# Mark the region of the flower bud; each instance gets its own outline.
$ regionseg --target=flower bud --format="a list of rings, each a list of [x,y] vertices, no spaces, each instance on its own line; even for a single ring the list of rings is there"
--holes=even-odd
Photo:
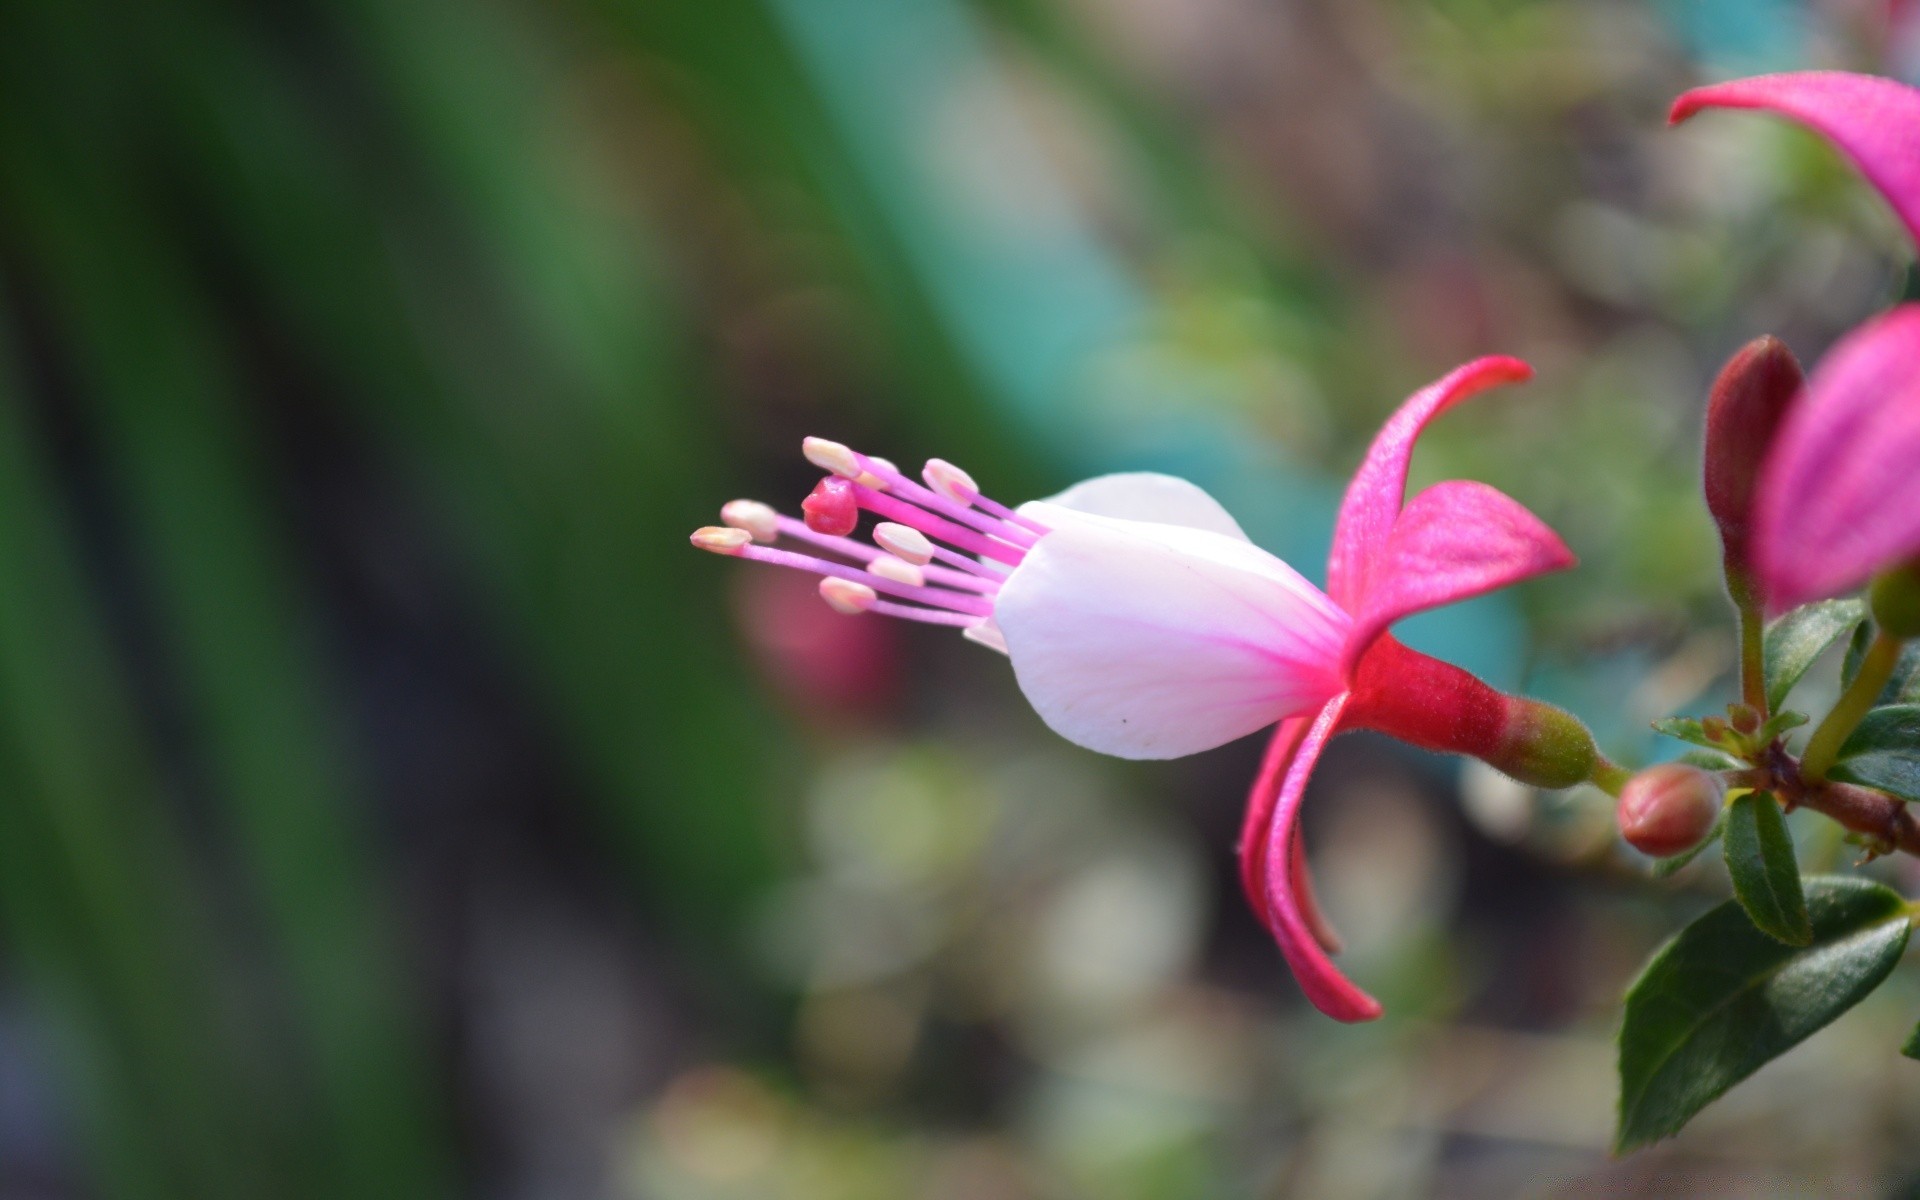
[[[1755,491],[1762,463],[1791,405],[1805,385],[1801,368],[1786,345],[1775,337],[1764,336],[1747,344],[1727,362],[1710,390],[1705,423],[1703,477],[1706,502],[1722,537],[1730,584],[1739,589],[1749,586],[1751,574],[1748,544]]]
[[[1632,776],[1621,791],[1616,814],[1624,838],[1635,848],[1652,857],[1670,857],[1692,849],[1708,836],[1719,816],[1726,790],[1720,777],[1706,770],[1679,763],[1666,763],[1651,767]]]
[[[1920,638],[1920,560],[1911,560],[1887,570],[1874,578],[1868,592],[1869,605],[1875,623],[1890,636],[1901,639]]]

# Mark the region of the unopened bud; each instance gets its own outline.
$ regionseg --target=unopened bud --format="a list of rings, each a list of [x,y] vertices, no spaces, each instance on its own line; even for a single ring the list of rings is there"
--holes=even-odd
[[[1887,634],[1895,638],[1908,639],[1920,637],[1920,560],[1913,560],[1887,570],[1874,579],[1868,591],[1870,609],[1876,624]]]
[[[1747,344],[1727,362],[1711,388],[1706,415],[1703,462],[1703,483],[1707,505],[1720,531],[1731,585],[1740,590],[1750,586],[1750,561],[1748,543],[1756,485],[1766,455],[1788,411],[1805,384],[1801,368],[1784,342],[1766,335]]]
[[[880,555],[867,564],[867,570],[875,576],[908,586],[919,587],[925,586],[925,577],[922,571],[916,566],[891,555]]]
[[[829,476],[822,479],[801,505],[806,525],[815,532],[843,537],[853,531],[858,522],[858,506],[852,481],[839,476]]]
[[[1670,857],[1692,849],[1709,835],[1719,815],[1725,796],[1725,785],[1720,777],[1703,769],[1679,763],[1666,763],[1650,767],[1630,777],[1621,792],[1616,811],[1622,834],[1630,845],[1651,857]]]
[[[696,530],[690,537],[691,544],[698,548],[720,554],[735,554],[753,540],[750,534],[744,529],[715,526],[707,526]]]
[[[774,544],[778,539],[778,520],[776,511],[769,505],[754,500],[738,499],[726,503],[721,510],[721,519],[725,525],[746,531],[755,542],[765,545]]]
[[[966,471],[944,460],[935,458],[928,461],[923,470],[923,477],[929,488],[946,498],[964,504],[969,504],[980,494],[978,486]]]
[[[865,612],[877,599],[877,594],[870,586],[853,581],[830,576],[821,579],[818,586],[821,597],[837,612],[848,615],[855,615]]]
[[[810,463],[832,474],[850,479],[857,478],[863,471],[859,455],[843,444],[818,437],[808,437],[803,440],[803,454]]]
[[[906,525],[893,522],[883,522],[874,527],[873,538],[876,544],[898,558],[914,565],[924,565],[931,561],[934,547],[929,538],[918,530]]]

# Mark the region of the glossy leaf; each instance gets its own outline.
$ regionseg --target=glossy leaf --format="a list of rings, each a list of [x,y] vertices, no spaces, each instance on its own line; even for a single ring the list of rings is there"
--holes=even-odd
[[[1866,615],[1864,603],[1858,599],[1838,599],[1801,606],[1768,625],[1764,639],[1765,678],[1769,708],[1778,709],[1792,689],[1825,650],[1862,623]]]
[[[1723,836],[1725,857],[1737,899],[1759,930],[1780,941],[1797,946],[1809,945],[1813,936],[1790,833],[1779,808],[1770,794],[1749,792],[1736,798],[1728,807]]]
[[[1809,879],[1806,893],[1814,940],[1805,948],[1789,947],[1757,932],[1736,903],[1726,902],[1704,915],[1661,949],[1629,991],[1619,1045],[1620,1095],[1616,1150],[1623,1152],[1672,1135],[1714,1099],[1857,1003],[1885,979],[1905,949],[1909,932],[1905,900],[1887,887],[1850,876]]]
[[[1920,705],[1900,704],[1880,707],[1870,711],[1844,743],[1837,762],[1827,773],[1830,778],[1883,790],[1908,801],[1920,800]]]
[[[1920,1060],[1920,1026],[1917,1026],[1902,1046],[1901,1053],[1907,1057]]]

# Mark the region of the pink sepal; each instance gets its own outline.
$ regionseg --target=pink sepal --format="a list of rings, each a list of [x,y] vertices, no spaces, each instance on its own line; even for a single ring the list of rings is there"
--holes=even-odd
[[[1311,1002],[1325,1014],[1347,1023],[1377,1019],[1383,1013],[1380,1004],[1345,977],[1332,963],[1320,943],[1297,886],[1293,850],[1300,804],[1318,757],[1337,730],[1348,699],[1345,693],[1326,703],[1290,757],[1265,833],[1266,848],[1260,865],[1264,878],[1266,920],[1299,984]]]
[[[1920,90],[1884,77],[1833,71],[1811,71],[1751,77],[1690,90],[1676,99],[1669,114],[1669,123],[1679,123],[1704,108],[1717,107],[1767,110],[1803,123],[1835,144],[1885,197],[1916,241],[1920,244]]]
[[[1524,381],[1532,376],[1532,367],[1519,359],[1492,355],[1469,362],[1412,395],[1387,421],[1375,438],[1347,490],[1336,521],[1328,567],[1328,594],[1348,612],[1359,612],[1381,548],[1390,532],[1403,504],[1409,461],[1415,443],[1428,422],[1460,401],[1493,386]]]
[[[1448,481],[1424,490],[1401,512],[1369,568],[1371,576],[1345,650],[1341,671],[1349,679],[1356,663],[1382,632],[1405,616],[1476,596],[1546,572],[1569,568],[1577,560],[1558,535],[1522,505],[1489,485],[1471,481]]]
[[[1920,304],[1905,304],[1858,327],[1834,346],[1811,374],[1804,399],[1790,412],[1761,471],[1756,512],[1755,555],[1769,610],[1775,613],[1856,588],[1879,569],[1920,553],[1920,393]]]

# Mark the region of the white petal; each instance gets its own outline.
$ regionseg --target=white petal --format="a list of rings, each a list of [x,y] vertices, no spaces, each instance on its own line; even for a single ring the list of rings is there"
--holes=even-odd
[[[1281,560],[1227,534],[1171,525],[1085,516],[1043,537],[1010,576],[995,602],[995,621],[1004,634],[1020,687],[1046,723],[1065,738],[1090,749],[1127,758],[1170,758],[1209,749],[1322,703],[1339,689],[1338,657],[1352,619]]]
[[[1212,531],[1244,541],[1249,540],[1231,514],[1199,486],[1178,477],[1148,472],[1108,474],[1083,481],[1054,496],[1020,506],[1020,511],[1056,529],[1072,519],[1060,517],[1058,509],[1135,521],[1147,521]]]

